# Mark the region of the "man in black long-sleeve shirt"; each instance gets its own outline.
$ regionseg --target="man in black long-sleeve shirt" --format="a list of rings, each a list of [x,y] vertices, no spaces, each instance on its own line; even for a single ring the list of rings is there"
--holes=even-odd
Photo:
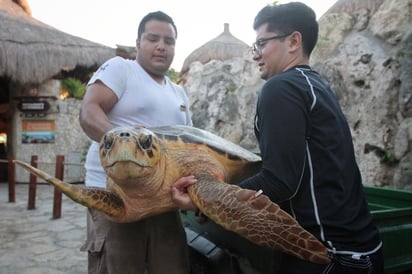
[[[374,224],[364,196],[361,176],[356,162],[350,129],[337,100],[329,86],[309,65],[309,57],[317,41],[318,27],[314,11],[302,3],[293,2],[288,4],[267,6],[260,11],[254,21],[257,39],[252,49],[253,57],[259,67],[261,78],[267,80],[260,93],[258,100],[255,119],[255,131],[262,157],[262,170],[256,175],[241,182],[239,186],[254,190],[260,190],[283,209],[288,212],[305,228],[325,244],[329,251],[332,262],[327,266],[310,263],[285,254],[282,255],[280,273],[383,273],[383,259],[378,230]]]

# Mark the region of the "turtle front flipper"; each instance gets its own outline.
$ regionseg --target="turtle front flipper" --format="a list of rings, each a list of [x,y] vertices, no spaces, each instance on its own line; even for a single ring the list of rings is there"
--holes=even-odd
[[[265,195],[254,196],[254,191],[243,189],[237,186],[214,181],[202,181],[188,187],[189,195],[198,208],[208,217],[226,229],[236,233],[256,244],[281,251],[311,262],[325,264],[331,262],[327,255],[327,249],[320,241],[298,224],[296,220],[287,213],[282,210]]]
[[[125,207],[123,202],[120,197],[115,194],[104,189],[78,187],[60,180],[24,162],[15,159],[14,162],[38,177],[51,184],[74,201],[87,207],[95,209],[107,215],[111,219],[115,220],[120,219],[125,215]]]

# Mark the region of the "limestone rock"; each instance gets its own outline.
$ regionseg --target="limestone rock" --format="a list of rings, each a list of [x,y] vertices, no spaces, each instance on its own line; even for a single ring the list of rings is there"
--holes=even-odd
[[[244,58],[233,58],[225,61],[213,60],[203,65],[201,62],[195,62],[191,64],[188,76],[188,81],[185,86],[188,95],[191,102],[192,118],[194,126],[207,130],[225,138],[246,148],[252,151],[258,152],[258,146],[253,131],[253,126],[254,116],[258,93],[263,83],[258,74],[256,66],[250,59],[250,54],[249,59],[245,56]]]
[[[320,30],[318,43],[311,57],[311,65],[329,81],[340,102],[349,123],[352,132],[355,151],[364,181],[368,185],[387,186],[403,189],[412,189],[412,43],[412,0],[339,0],[328,12],[319,19]],[[208,130],[254,151],[259,151],[253,132],[253,121],[258,93],[264,82],[259,78],[257,67],[248,55],[206,62],[193,62],[190,66],[185,86],[192,104],[193,120],[195,126]]]
[[[352,132],[356,153],[365,184],[372,185],[388,186],[405,189],[412,189],[411,171],[412,167],[411,145],[412,139],[410,132],[412,113],[411,109],[412,85],[412,20],[411,16],[412,0],[386,1],[371,1],[373,8],[361,4],[369,1],[352,1],[363,8],[357,10],[337,5],[319,19],[321,37],[327,37],[320,40],[312,55],[312,64],[330,83],[340,101],[342,108],[348,119]],[[345,20],[331,20],[334,18],[345,18]],[[343,1],[337,3],[342,5]]]

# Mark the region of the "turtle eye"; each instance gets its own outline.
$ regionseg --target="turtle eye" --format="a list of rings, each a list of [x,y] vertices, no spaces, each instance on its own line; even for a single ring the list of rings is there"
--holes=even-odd
[[[152,136],[150,135],[143,135],[142,137],[141,135],[140,141],[140,145],[142,149],[146,149],[145,150],[150,148],[152,144]]]
[[[104,137],[103,143],[103,147],[105,150],[109,150],[112,147],[113,143],[113,138],[109,137],[106,134]]]

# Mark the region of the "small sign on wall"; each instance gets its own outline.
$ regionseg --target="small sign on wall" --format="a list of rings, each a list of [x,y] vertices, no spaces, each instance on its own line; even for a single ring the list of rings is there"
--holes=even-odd
[[[27,112],[33,112],[44,111],[48,111],[50,107],[50,104],[46,101],[20,101],[17,106],[20,111]]]
[[[22,120],[22,144],[55,144],[55,120]]]

